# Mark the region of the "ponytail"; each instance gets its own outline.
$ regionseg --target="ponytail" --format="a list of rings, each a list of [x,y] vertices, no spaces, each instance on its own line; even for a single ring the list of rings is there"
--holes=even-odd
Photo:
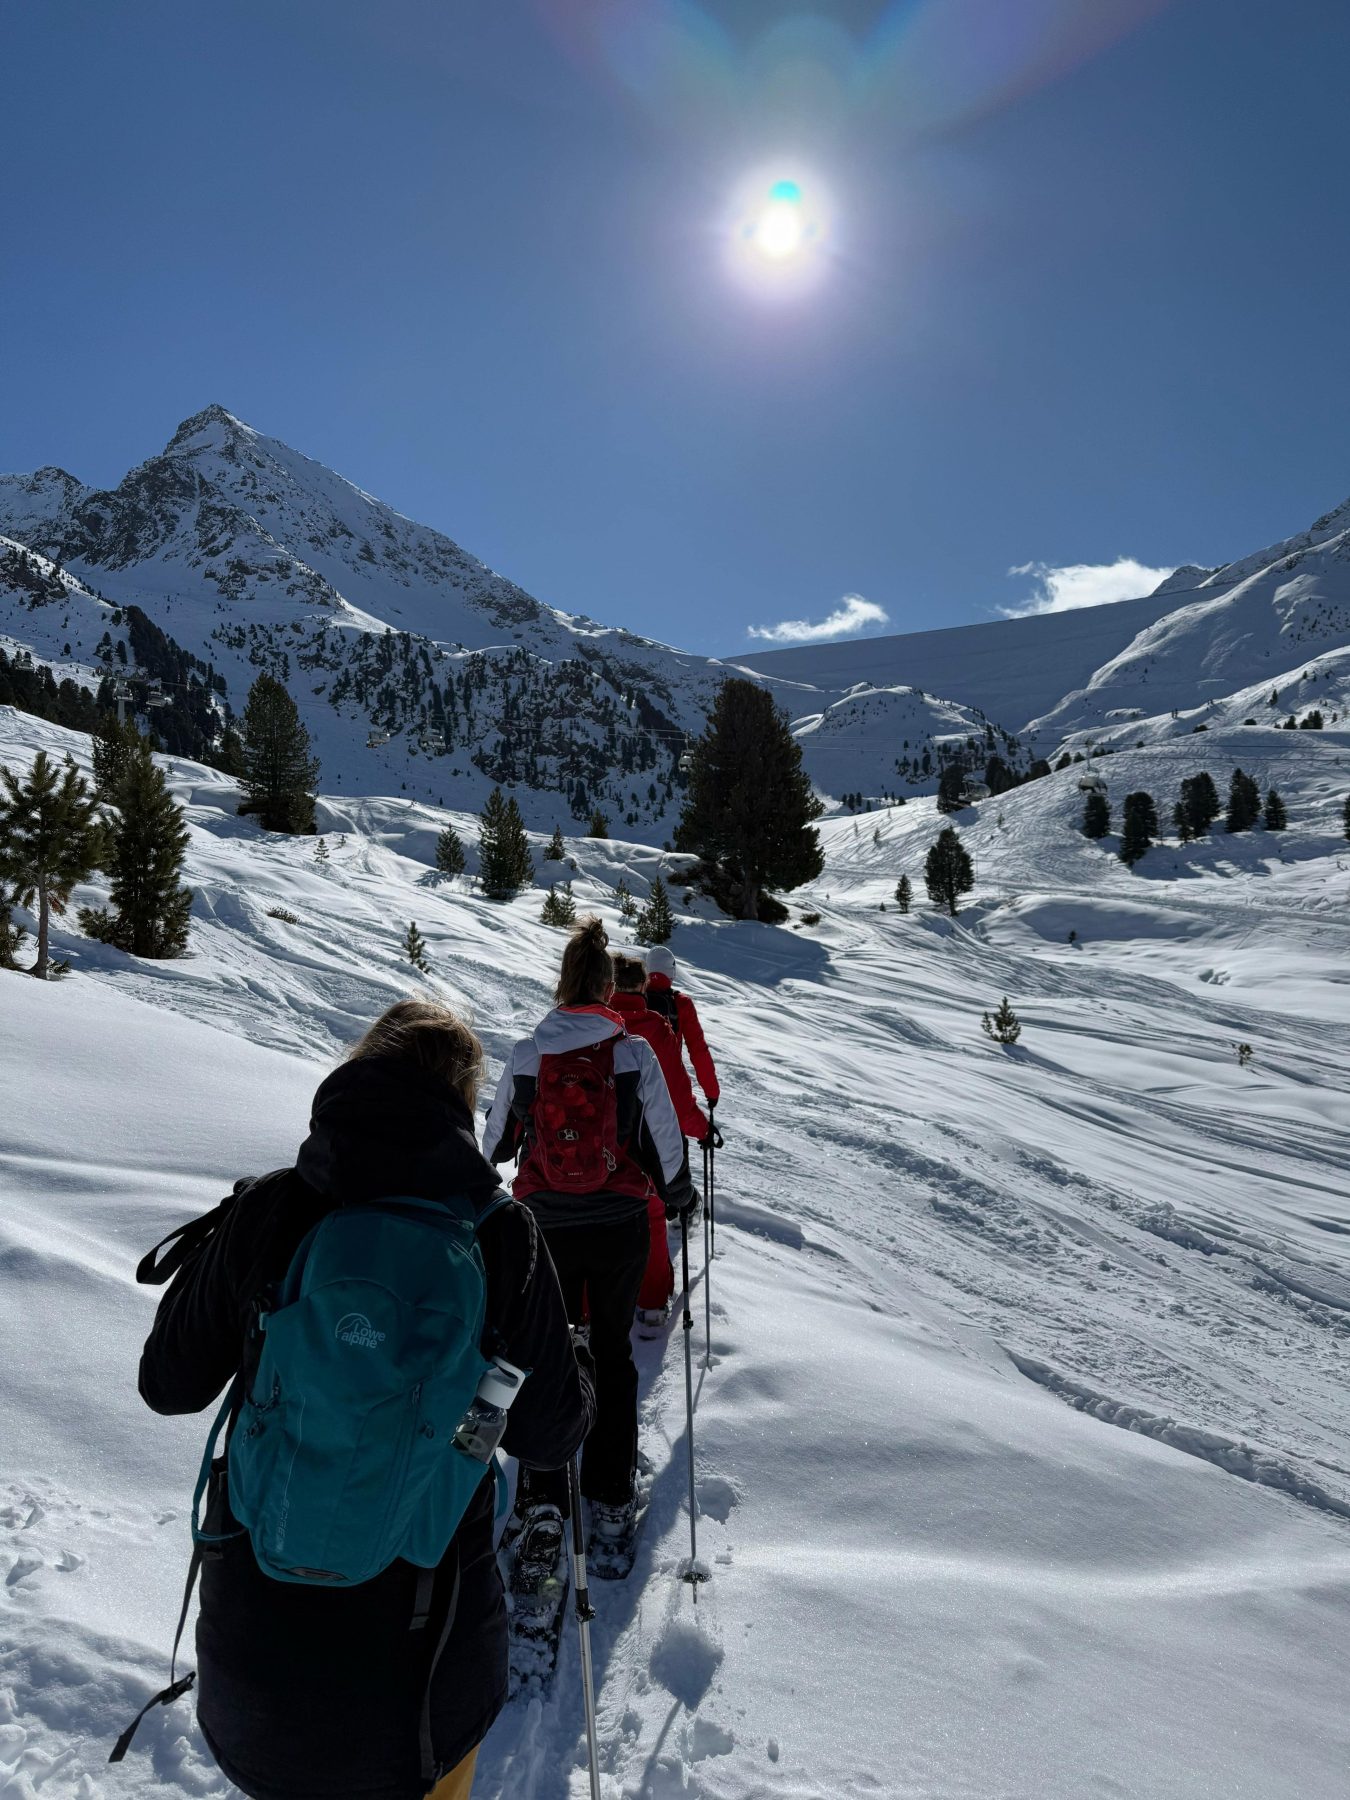
[[[604,1001],[613,984],[613,970],[605,928],[598,917],[590,916],[578,921],[564,951],[556,991],[557,1003],[566,1006],[584,1005]]]

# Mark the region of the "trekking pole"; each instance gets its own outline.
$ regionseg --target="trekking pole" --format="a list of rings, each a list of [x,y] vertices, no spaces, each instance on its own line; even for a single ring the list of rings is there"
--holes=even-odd
[[[705,1369],[711,1369],[711,1298],[710,1195],[709,1169],[711,1153],[711,1140],[703,1145],[704,1248],[705,1252],[704,1277],[705,1297]]]
[[[689,1268],[688,1215],[685,1211],[681,1216],[681,1237],[683,1292],[683,1323],[685,1358],[687,1430],[689,1479],[689,1504],[691,1551],[690,1566],[683,1578],[692,1586],[696,1606],[698,1584],[706,1578],[697,1561],[695,1468],[693,1430],[693,1393],[691,1336],[693,1324],[689,1298]]]
[[[715,1257],[716,1253],[715,1196],[715,1151],[719,1138],[715,1122],[715,1103],[709,1102],[710,1142],[708,1157],[709,1176],[707,1209],[709,1222],[710,1242],[710,1254]]]
[[[581,1497],[577,1458],[573,1457],[568,1466],[569,1495],[572,1530],[572,1555],[575,1614],[578,1625],[583,1693],[588,1749],[591,1800],[601,1800],[593,1668],[589,1625],[596,1614],[590,1602],[584,1537],[581,1514]]]

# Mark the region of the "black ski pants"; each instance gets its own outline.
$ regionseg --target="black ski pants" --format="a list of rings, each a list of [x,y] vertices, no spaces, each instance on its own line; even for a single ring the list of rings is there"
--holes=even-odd
[[[595,1367],[596,1415],[581,1458],[581,1491],[586,1498],[608,1504],[624,1505],[633,1492],[637,1453],[637,1371],[632,1352],[631,1328],[651,1245],[646,1201],[639,1215],[619,1222],[543,1228],[543,1233],[558,1276],[569,1319],[577,1324],[583,1316],[583,1295],[589,1307],[590,1345]],[[549,1501],[568,1511],[567,1469],[546,1472],[523,1467],[520,1484],[521,1501]]]

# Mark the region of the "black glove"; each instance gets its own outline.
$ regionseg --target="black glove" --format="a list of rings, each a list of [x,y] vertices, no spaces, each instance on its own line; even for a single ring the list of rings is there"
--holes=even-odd
[[[665,1202],[666,1217],[669,1222],[688,1216],[698,1203],[699,1195],[688,1177],[674,1181],[668,1186]]]
[[[708,1131],[698,1142],[700,1149],[706,1152],[723,1148],[724,1140],[722,1132],[715,1124],[711,1124]]]

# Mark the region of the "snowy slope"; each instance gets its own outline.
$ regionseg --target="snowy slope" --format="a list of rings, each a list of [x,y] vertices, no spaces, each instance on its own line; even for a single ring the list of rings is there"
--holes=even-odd
[[[959,921],[896,912],[891,892],[940,827],[931,800],[824,826],[826,873],[793,898],[816,926],[739,926],[682,908],[674,945],[722,1063],[725,1126],[711,1368],[697,1372],[700,1550],[715,1571],[695,1613],[675,1570],[687,1547],[680,1341],[641,1346],[645,1445],[656,1466],[652,1516],[632,1582],[598,1591],[597,1649],[606,1800],[875,1796],[977,1800],[1338,1800],[1350,1745],[1342,1694],[1350,1637],[1350,1404],[1343,1373],[1350,1314],[1350,1214],[1343,1177],[1350,1121],[1350,858],[1338,817],[1350,780],[1350,736],[1236,729],[1123,751],[1102,763],[1114,803],[1135,786],[1165,797],[1203,762],[1222,785],[1234,760],[1286,795],[1291,829],[1152,850],[1133,874],[1081,834],[1077,766],[957,816],[978,868],[978,888]],[[136,1254],[240,1173],[285,1161],[303,1128],[308,1093],[347,1040],[409,981],[396,938],[410,916],[430,941],[434,987],[473,1007],[494,1057],[544,1009],[561,937],[538,923],[539,890],[503,908],[430,874],[438,811],[406,800],[324,798],[327,864],[303,841],[264,838],[212,771],[169,760],[192,830],[193,954],[180,964],[144,964],[57,929],[76,972],[55,988],[0,973],[0,1356],[0,1794],[7,1800],[225,1795],[185,1711],[156,1717],[122,1770],[101,1767],[102,1745],[161,1678],[186,1551],[183,1517],[203,1423],[154,1421],[134,1398],[134,1355],[152,1303],[130,1280]],[[486,1746],[476,1800],[581,1800],[580,1705],[570,1639],[555,1702],[511,1707]],[[604,911],[620,871],[638,893],[663,858],[642,846],[572,840],[578,901]],[[0,762],[84,741],[0,709]],[[1008,992],[1026,1027],[1013,1051],[988,1044],[978,1014]]]
[[[990,756],[998,754],[1012,767],[1025,772],[1028,759],[1018,741],[975,710],[907,688],[860,687],[816,713],[793,720],[793,733],[802,747],[803,763],[817,791],[830,802],[843,793],[860,793],[869,800],[935,793],[943,764],[952,760],[982,775]]]

